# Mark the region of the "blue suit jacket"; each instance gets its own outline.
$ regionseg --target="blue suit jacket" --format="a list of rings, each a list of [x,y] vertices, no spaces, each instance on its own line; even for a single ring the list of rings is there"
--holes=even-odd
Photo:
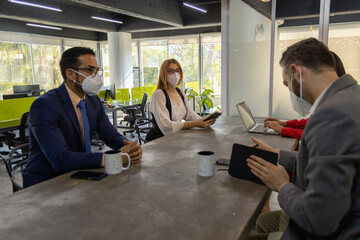
[[[102,153],[86,153],[81,141],[81,135],[78,120],[72,103],[65,86],[64,82],[60,87],[49,91],[35,100],[31,107],[29,120],[30,126],[30,148],[29,159],[26,167],[23,172],[23,182],[25,188],[67,172],[80,169],[99,168],[102,157]],[[123,146],[124,137],[120,135],[110,122],[98,97],[86,95],[86,106],[90,129],[90,136],[92,136],[97,132],[100,138],[110,147],[114,149],[118,149]]]

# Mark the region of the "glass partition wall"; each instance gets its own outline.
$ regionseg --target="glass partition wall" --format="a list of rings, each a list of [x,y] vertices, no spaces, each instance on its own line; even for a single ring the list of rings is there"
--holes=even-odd
[[[289,91],[283,84],[282,75],[282,70],[279,63],[282,53],[291,45],[301,40],[311,37],[317,38],[327,44],[329,48],[340,56],[345,66],[345,70],[359,80],[360,70],[359,66],[360,56],[360,23],[360,4],[354,4],[355,1],[323,0],[303,1],[280,1],[272,0],[266,4],[266,12],[257,11],[243,1],[226,0],[223,5],[229,13],[228,19],[224,19],[222,27],[228,33],[228,39],[223,47],[228,48],[223,52],[228,55],[227,74],[222,81],[227,85],[227,96],[222,100],[226,103],[226,115],[239,116],[235,106],[241,101],[247,101],[254,116],[259,117],[266,117],[271,116],[284,119],[302,118],[291,107]],[[279,1],[279,9],[276,8]]]

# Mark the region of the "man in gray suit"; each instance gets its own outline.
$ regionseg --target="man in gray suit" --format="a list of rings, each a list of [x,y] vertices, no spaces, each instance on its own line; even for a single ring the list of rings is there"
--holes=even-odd
[[[289,47],[283,54],[280,63],[283,69],[283,81],[290,91],[292,105],[295,110],[302,115],[312,113],[302,136],[299,152],[290,152],[277,150],[254,138],[254,142],[258,143],[260,148],[280,153],[279,164],[276,166],[256,156],[252,156],[247,160],[252,172],[262,180],[272,190],[279,192],[278,199],[281,207],[290,217],[289,223],[281,239],[360,239],[360,176],[359,172],[360,164],[360,88],[356,81],[349,75],[338,77],[334,68],[334,60],[327,46],[315,39],[311,38],[299,42]],[[292,183],[289,182],[289,177],[285,169],[295,172]]]

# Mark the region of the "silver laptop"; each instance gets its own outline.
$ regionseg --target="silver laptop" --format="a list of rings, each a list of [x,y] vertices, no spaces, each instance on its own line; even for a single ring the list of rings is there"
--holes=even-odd
[[[267,134],[278,135],[280,134],[274,131],[274,130],[270,128],[266,128],[263,123],[256,123],[252,114],[246,102],[247,101],[245,101],[238,103],[236,106],[243,121],[246,128],[249,133],[258,133]]]

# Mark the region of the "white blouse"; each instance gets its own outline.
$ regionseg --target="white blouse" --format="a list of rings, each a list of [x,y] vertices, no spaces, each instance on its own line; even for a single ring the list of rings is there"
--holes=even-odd
[[[184,123],[183,120],[190,121],[201,119],[201,117],[190,107],[188,102],[186,96],[182,90],[181,91],[183,94],[185,102],[183,102],[179,94],[180,104],[178,105],[170,100],[171,104],[172,113],[171,122],[168,109],[166,107],[166,97],[161,89],[156,89],[153,93],[151,97],[150,110],[154,116],[155,120],[163,134],[167,135],[172,133],[178,131],[183,128]],[[187,108],[187,113],[185,112]]]

